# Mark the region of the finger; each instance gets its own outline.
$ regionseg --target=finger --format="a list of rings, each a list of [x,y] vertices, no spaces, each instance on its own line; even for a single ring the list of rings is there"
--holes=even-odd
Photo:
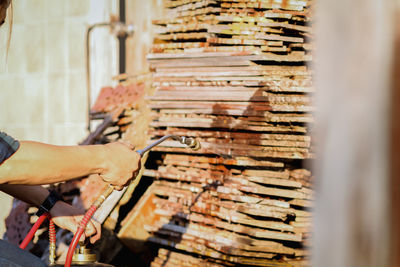
[[[125,187],[123,186],[114,186],[114,189],[118,191],[120,191]]]
[[[68,216],[66,219],[62,217],[54,217],[53,220],[55,224],[59,227],[70,231],[74,234],[77,232],[78,228],[79,222],[77,218],[73,218],[68,219]]]
[[[141,161],[142,157],[137,151],[136,153],[138,156],[137,166],[138,170],[141,168]]]
[[[90,236],[92,236],[96,234],[96,229],[92,222],[93,221],[89,221],[89,222],[86,227],[85,231],[85,235],[89,237]]]
[[[139,173],[138,171],[134,172],[133,175],[132,179],[131,179],[124,185],[127,186],[128,186],[132,184],[136,179]]]
[[[91,235],[90,242],[93,244],[100,239],[101,235],[101,226],[98,222],[94,221],[93,220],[93,224],[96,229],[96,234],[92,236]]]
[[[132,150],[136,149],[135,148],[135,146],[129,142],[127,141],[118,141],[121,143],[125,145],[131,149]]]

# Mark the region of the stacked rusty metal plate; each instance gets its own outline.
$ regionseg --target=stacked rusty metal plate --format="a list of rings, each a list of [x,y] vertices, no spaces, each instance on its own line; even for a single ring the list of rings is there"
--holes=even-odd
[[[166,0],[167,19],[155,21],[157,32],[152,50],[148,57],[153,73],[154,94],[150,98],[152,117],[149,134],[152,140],[171,134],[194,137],[201,142],[201,149],[192,151],[173,141],[167,141],[155,148],[148,160],[160,156],[157,167],[146,169],[143,175],[157,179],[123,222],[119,236],[122,240],[137,237],[137,227],[143,227],[140,237],[163,247],[151,266],[232,266],[236,265],[257,266],[302,266],[308,264],[308,244],[311,228],[311,208],[313,199],[312,176],[306,165],[313,157],[310,132],[313,120],[311,95],[313,91],[310,68],[306,64],[312,60],[310,2],[297,0],[246,1],[242,0]]]

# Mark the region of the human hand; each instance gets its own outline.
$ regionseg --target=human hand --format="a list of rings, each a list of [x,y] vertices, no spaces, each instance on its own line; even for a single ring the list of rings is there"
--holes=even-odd
[[[84,211],[68,204],[68,203],[61,201],[57,201],[50,211],[50,215],[51,215],[54,223],[61,228],[71,231],[75,234],[84,215]],[[85,231],[82,235],[79,241],[85,241],[86,237],[90,237],[90,241],[92,244],[99,240],[101,235],[101,224],[92,219],[90,220],[85,229]]]
[[[99,174],[102,179],[106,182],[114,186],[115,190],[121,190],[129,183],[140,168],[141,164],[140,163],[141,156],[135,151],[133,151],[134,147],[128,143],[122,142],[115,142],[108,144],[104,145],[106,150],[106,154],[103,171]]]

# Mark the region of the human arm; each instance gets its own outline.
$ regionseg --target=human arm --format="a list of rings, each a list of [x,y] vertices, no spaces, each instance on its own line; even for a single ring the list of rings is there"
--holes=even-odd
[[[20,147],[12,156],[0,165],[0,184],[17,184],[34,185],[47,184],[65,181],[93,174],[99,174],[103,180],[120,189],[129,182],[135,172],[139,169],[140,163],[140,155],[136,152],[132,151],[126,144],[118,142],[102,145],[78,146],[58,146],[29,141],[20,141]]]
[[[52,217],[55,224],[60,227],[75,233],[84,214],[84,211],[74,207],[63,201],[57,201],[54,206],[50,210],[50,214]],[[0,185],[0,189],[6,193],[15,197],[25,202],[33,205],[39,207],[47,197],[49,195],[49,191],[45,188],[41,186],[17,185],[12,185],[4,184]],[[98,222],[91,220],[87,226],[84,234],[82,238],[84,240],[86,236],[89,237],[90,235],[90,242],[93,243],[97,241],[100,237],[101,233],[101,226]]]

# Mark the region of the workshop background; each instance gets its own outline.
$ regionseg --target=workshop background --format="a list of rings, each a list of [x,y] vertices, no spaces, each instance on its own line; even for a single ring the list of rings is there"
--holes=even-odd
[[[76,145],[87,136],[88,112],[87,96],[85,39],[88,26],[98,23],[109,22],[114,18],[118,18],[119,0],[75,0],[71,1],[57,0],[40,0],[36,1],[20,0],[13,2],[13,21],[10,46],[7,54],[7,42],[9,31],[9,22],[0,28],[1,40],[0,45],[1,51],[0,80],[2,97],[0,99],[0,119],[2,130],[20,140],[32,140],[59,145]],[[111,78],[118,74],[118,40],[108,27],[99,27],[92,32],[90,46],[91,82],[92,105],[102,86],[114,85],[118,82]],[[131,47],[129,54],[132,63],[127,67],[132,71],[139,72],[147,67],[144,52],[151,43],[151,18],[163,11],[155,12],[157,6],[161,6],[162,1],[128,1],[130,23],[135,23],[135,29],[140,35],[130,37],[127,44]],[[1,201],[4,207],[1,211],[0,234],[4,233],[4,218],[10,211],[12,199],[0,191]]]

